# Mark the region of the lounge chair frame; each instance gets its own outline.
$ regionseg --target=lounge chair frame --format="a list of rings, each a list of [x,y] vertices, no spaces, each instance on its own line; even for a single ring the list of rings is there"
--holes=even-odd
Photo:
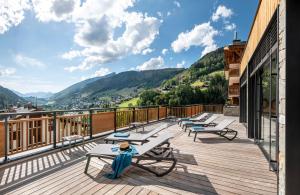
[[[147,143],[149,138],[154,136],[164,129],[168,127],[168,125],[166,124],[164,124],[147,133],[141,134],[143,133],[132,133],[128,136],[130,137],[114,137],[113,134],[110,135],[104,139],[105,141],[105,143],[112,142],[112,143],[124,141],[128,141],[129,143],[134,142],[140,142],[142,144]]]
[[[204,129],[198,130],[192,130],[192,128],[191,127],[188,136],[190,136],[191,132],[195,133],[194,138],[194,143],[196,140],[197,134],[200,133],[209,133],[216,134],[224,138],[225,138],[230,141],[234,140],[237,136],[238,135],[238,131],[231,129],[228,126],[236,120],[230,120],[226,119],[222,121],[216,126],[212,127],[213,126],[204,127]],[[231,137],[228,136],[229,134],[233,134],[233,136]]]
[[[189,121],[193,124],[182,124],[182,128],[184,129],[185,133],[188,127],[197,126],[212,127],[216,126],[217,124],[212,121],[214,121],[219,117],[216,115],[211,115],[210,117],[203,121],[199,121],[197,122],[193,121]],[[207,122],[208,121],[210,122]]]
[[[194,143],[196,140],[197,134],[200,133],[212,133],[220,136],[225,138],[230,141],[234,140],[237,136],[238,135],[238,131],[228,128],[223,129],[225,130],[213,131],[212,132],[206,131],[202,131],[204,132],[198,131],[193,132],[195,133],[194,138]],[[228,137],[227,134],[235,134],[231,137]],[[188,136],[190,136],[190,135],[192,131],[193,130],[190,130]]]
[[[178,120],[178,125],[181,126],[182,126],[182,122],[185,121],[197,121],[202,122],[206,120],[208,118],[212,116],[210,113],[203,112],[205,113],[202,113],[194,118],[193,117],[187,118],[182,118]]]
[[[175,167],[177,163],[177,159],[174,156],[173,152],[173,148],[169,147],[160,147],[154,149],[162,149],[163,151],[164,152],[159,152],[154,150],[146,153],[141,156],[133,156],[133,159],[136,159],[136,161],[131,163],[131,165],[147,171],[151,173],[152,173],[158,177],[162,177],[166,175],[172,171]],[[168,169],[162,172],[158,172],[142,164],[141,161],[145,161],[143,160],[145,160],[155,161],[155,163],[163,162],[161,161],[171,162],[172,164]],[[87,154],[87,163],[84,171],[87,175],[88,168],[91,160],[91,158],[95,157],[100,158],[111,159],[113,160],[115,156],[104,155],[92,154]]]
[[[169,139],[170,139],[174,136],[168,133],[165,133],[149,141],[147,144],[143,145],[136,146],[139,153],[131,157],[137,161],[131,161],[131,165],[145,170],[154,174],[158,177],[161,177],[169,173],[173,170],[176,165],[177,161],[173,154],[173,148],[170,147]],[[114,159],[118,152],[113,152],[109,149],[114,145],[110,144],[101,144],[97,146],[98,148],[93,149],[86,155],[87,159],[87,163],[84,172],[87,173],[91,158],[96,157],[100,159],[102,158],[107,159]],[[145,160],[154,161],[153,165],[154,164],[162,161],[171,162],[171,166],[166,170],[162,172],[154,171],[140,162]],[[100,149],[100,152],[97,151]]]

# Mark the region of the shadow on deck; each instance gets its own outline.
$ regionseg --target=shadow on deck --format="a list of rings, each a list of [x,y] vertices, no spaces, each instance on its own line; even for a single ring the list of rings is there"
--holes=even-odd
[[[0,194],[106,194],[123,194],[127,193],[132,194],[171,194],[276,194],[276,176],[274,172],[269,171],[267,161],[260,150],[252,141],[247,139],[245,135],[245,129],[241,124],[235,123],[231,127],[239,131],[239,137],[231,142],[215,135],[207,134],[203,134],[199,135],[197,140],[193,143],[193,137],[188,137],[187,133],[183,132],[177,124],[173,123],[174,124],[164,131],[175,132],[175,138],[171,140],[171,145],[174,149],[175,156],[178,161],[174,170],[166,176],[158,178],[146,171],[133,167],[127,169],[120,179],[114,180],[108,179],[102,175],[111,171],[110,164],[98,159],[93,159],[87,175],[83,173],[86,162],[85,153],[99,143],[103,143],[102,139],[88,143],[82,149],[82,146],[73,147],[71,151],[65,150],[30,158],[0,167]],[[163,169],[167,164],[161,163],[150,168]]]

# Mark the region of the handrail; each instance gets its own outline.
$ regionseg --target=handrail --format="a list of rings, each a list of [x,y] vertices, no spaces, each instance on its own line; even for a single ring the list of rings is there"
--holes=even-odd
[[[9,156],[21,152],[52,145],[54,149],[57,148],[57,144],[63,142],[62,138],[70,135],[79,134],[90,140],[96,137],[97,134],[109,131],[117,131],[125,127],[129,127],[131,122],[140,122],[149,123],[154,121],[158,121],[166,119],[170,116],[183,117],[191,117],[199,114],[202,112],[223,112],[223,105],[214,105],[190,104],[192,105],[170,106],[161,106],[157,105],[153,106],[146,106],[121,108],[117,107],[111,108],[96,108],[73,110],[65,110],[43,111],[34,112],[12,113],[8,113],[0,114],[4,121],[0,121],[0,157],[4,157],[6,163],[9,161]],[[14,116],[23,116],[23,118],[14,118]],[[75,112],[85,112],[76,114],[78,113]],[[74,113],[71,115],[67,113]]]

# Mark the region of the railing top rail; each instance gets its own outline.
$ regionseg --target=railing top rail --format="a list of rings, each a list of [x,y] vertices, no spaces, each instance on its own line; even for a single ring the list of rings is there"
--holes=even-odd
[[[223,104],[190,104],[188,105],[171,106],[165,105],[160,105],[146,106],[128,107],[119,107],[101,108],[95,108],[85,109],[67,110],[61,110],[43,111],[26,112],[18,113],[0,113],[0,117],[9,117],[27,115],[39,115],[37,114],[44,115],[57,113],[58,114],[63,113],[82,112],[104,111],[112,111],[120,109],[134,109],[153,108],[166,107],[177,108],[188,107],[201,105],[206,106],[219,106]]]
[[[134,109],[147,108],[152,108],[163,107],[166,105],[156,105],[152,106],[147,106],[129,107],[119,107],[101,108],[95,108],[85,109],[67,110],[61,110],[43,111],[35,111],[31,112],[11,113],[0,113],[0,117],[6,117],[13,116],[26,115],[43,114],[53,114],[54,112],[56,113],[77,112],[81,112],[98,111],[112,111],[118,109],[131,109],[136,108]]]

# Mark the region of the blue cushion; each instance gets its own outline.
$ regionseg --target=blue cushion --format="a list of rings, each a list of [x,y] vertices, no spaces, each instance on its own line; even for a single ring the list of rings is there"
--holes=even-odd
[[[204,127],[200,126],[193,126],[195,127],[191,127],[192,131],[200,131],[206,129]]]
[[[117,132],[119,133],[114,133],[114,137],[129,137],[130,133],[126,132],[126,133]]]

